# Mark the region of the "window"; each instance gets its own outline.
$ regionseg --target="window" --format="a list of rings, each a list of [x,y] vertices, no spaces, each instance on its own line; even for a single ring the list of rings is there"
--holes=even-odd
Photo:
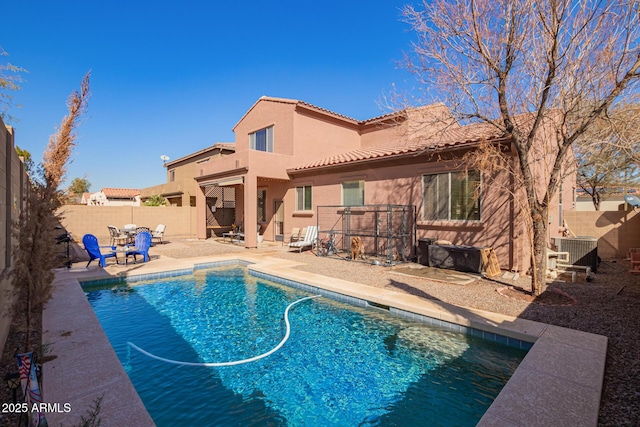
[[[364,205],[364,180],[358,181],[350,181],[342,183],[342,204],[345,206],[360,206]]]
[[[307,211],[312,210],[312,193],[311,186],[301,186],[296,188],[296,210],[301,211]]]
[[[463,220],[480,221],[480,171],[463,171],[438,174],[423,175],[423,220]]]
[[[257,220],[260,222],[266,222],[266,189],[258,189],[257,196]]]
[[[267,152],[273,152],[273,126],[271,126],[249,134],[250,140],[250,149]]]
[[[175,170],[170,170],[169,173],[169,182],[174,182],[175,180]]]

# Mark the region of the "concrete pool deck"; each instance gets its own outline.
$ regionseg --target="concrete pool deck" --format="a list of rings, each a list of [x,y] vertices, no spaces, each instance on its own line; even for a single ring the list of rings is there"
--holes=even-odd
[[[104,269],[98,267],[84,268],[84,264],[75,264],[72,269],[57,271],[52,295],[43,312],[43,341],[56,358],[43,365],[43,387],[44,401],[50,403],[71,404],[71,412],[46,414],[50,425],[76,425],[89,411],[97,398],[103,395],[100,416],[103,426],[150,426],[154,424],[125,372],[98,321],[80,285],[80,281],[103,279],[160,273],[175,270],[192,269],[194,265],[221,261],[240,260],[250,263],[251,270],[432,318],[437,320],[519,340],[534,343],[517,370],[478,424],[482,426],[596,426],[606,357],[607,337],[489,312],[456,306],[435,300],[427,300],[393,290],[383,289],[318,275],[292,268],[302,263],[256,254],[231,253],[227,255],[184,259],[161,257],[145,264],[110,265]]]

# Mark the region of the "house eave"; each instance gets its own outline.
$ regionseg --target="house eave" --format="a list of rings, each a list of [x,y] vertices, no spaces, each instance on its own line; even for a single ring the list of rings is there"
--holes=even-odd
[[[245,175],[248,171],[248,167],[244,166],[246,167],[237,168],[220,172],[199,176],[194,178],[199,186],[203,182],[212,180],[225,178],[230,177],[237,175]]]
[[[287,173],[292,176],[306,174],[316,172],[323,172],[329,170],[344,168],[366,164],[384,163],[396,160],[415,158],[423,156],[446,152],[452,152],[467,149],[479,145],[482,140],[474,140],[450,146],[427,148],[427,149],[370,158],[366,159],[352,160],[351,161],[298,169],[297,168],[287,169]],[[510,140],[510,138],[504,137],[493,139],[492,141],[495,145]]]

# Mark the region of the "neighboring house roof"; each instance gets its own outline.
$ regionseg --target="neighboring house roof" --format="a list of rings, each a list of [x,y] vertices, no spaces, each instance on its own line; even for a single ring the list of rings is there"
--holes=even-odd
[[[412,156],[427,151],[446,149],[487,140],[493,140],[501,138],[504,134],[496,127],[487,123],[479,123],[460,127],[453,127],[443,130],[425,138],[362,149],[355,150],[317,160],[288,170],[290,173],[317,168],[323,168],[358,162],[387,158],[406,156]]]
[[[624,197],[625,194],[630,194],[635,195],[640,193],[640,189],[636,188],[628,188],[625,192],[622,188],[616,187],[611,189],[603,188],[599,188],[600,195],[604,198],[613,197]],[[576,197],[579,199],[583,198],[591,201],[592,197],[588,192],[581,188],[576,188]]]
[[[118,188],[104,188],[100,191],[108,198],[133,198],[140,195],[140,190],[136,189]]]
[[[218,142],[210,146],[200,150],[196,152],[192,153],[170,162],[167,162],[164,166],[168,168],[171,167],[178,163],[182,162],[191,158],[193,158],[211,151],[220,150],[218,151],[226,150],[235,152],[235,143],[226,143]]]

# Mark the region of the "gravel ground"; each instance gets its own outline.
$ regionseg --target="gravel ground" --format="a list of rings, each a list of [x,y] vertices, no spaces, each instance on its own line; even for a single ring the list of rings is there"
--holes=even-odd
[[[287,251],[281,245],[265,245],[255,251],[290,260],[304,262],[298,269],[327,276],[405,292],[429,299],[435,299],[460,306],[465,306],[556,325],[607,336],[609,340],[605,374],[599,419],[599,426],[640,426],[640,346],[638,342],[640,322],[640,276],[628,274],[629,262],[624,260],[604,260],[600,265],[594,282],[586,282],[583,275],[574,283],[557,281],[549,285],[549,289],[561,290],[578,301],[570,306],[558,306],[522,301],[498,294],[497,289],[510,285],[515,285],[526,288],[531,284],[526,275],[514,281],[500,278],[493,280],[479,278],[468,285],[457,285],[394,273],[394,268],[375,266],[362,262],[351,262],[335,257],[318,257],[309,251],[301,253]],[[183,241],[154,246],[150,252],[176,258],[183,258],[248,251],[237,245],[219,243],[211,238],[205,241]]]

